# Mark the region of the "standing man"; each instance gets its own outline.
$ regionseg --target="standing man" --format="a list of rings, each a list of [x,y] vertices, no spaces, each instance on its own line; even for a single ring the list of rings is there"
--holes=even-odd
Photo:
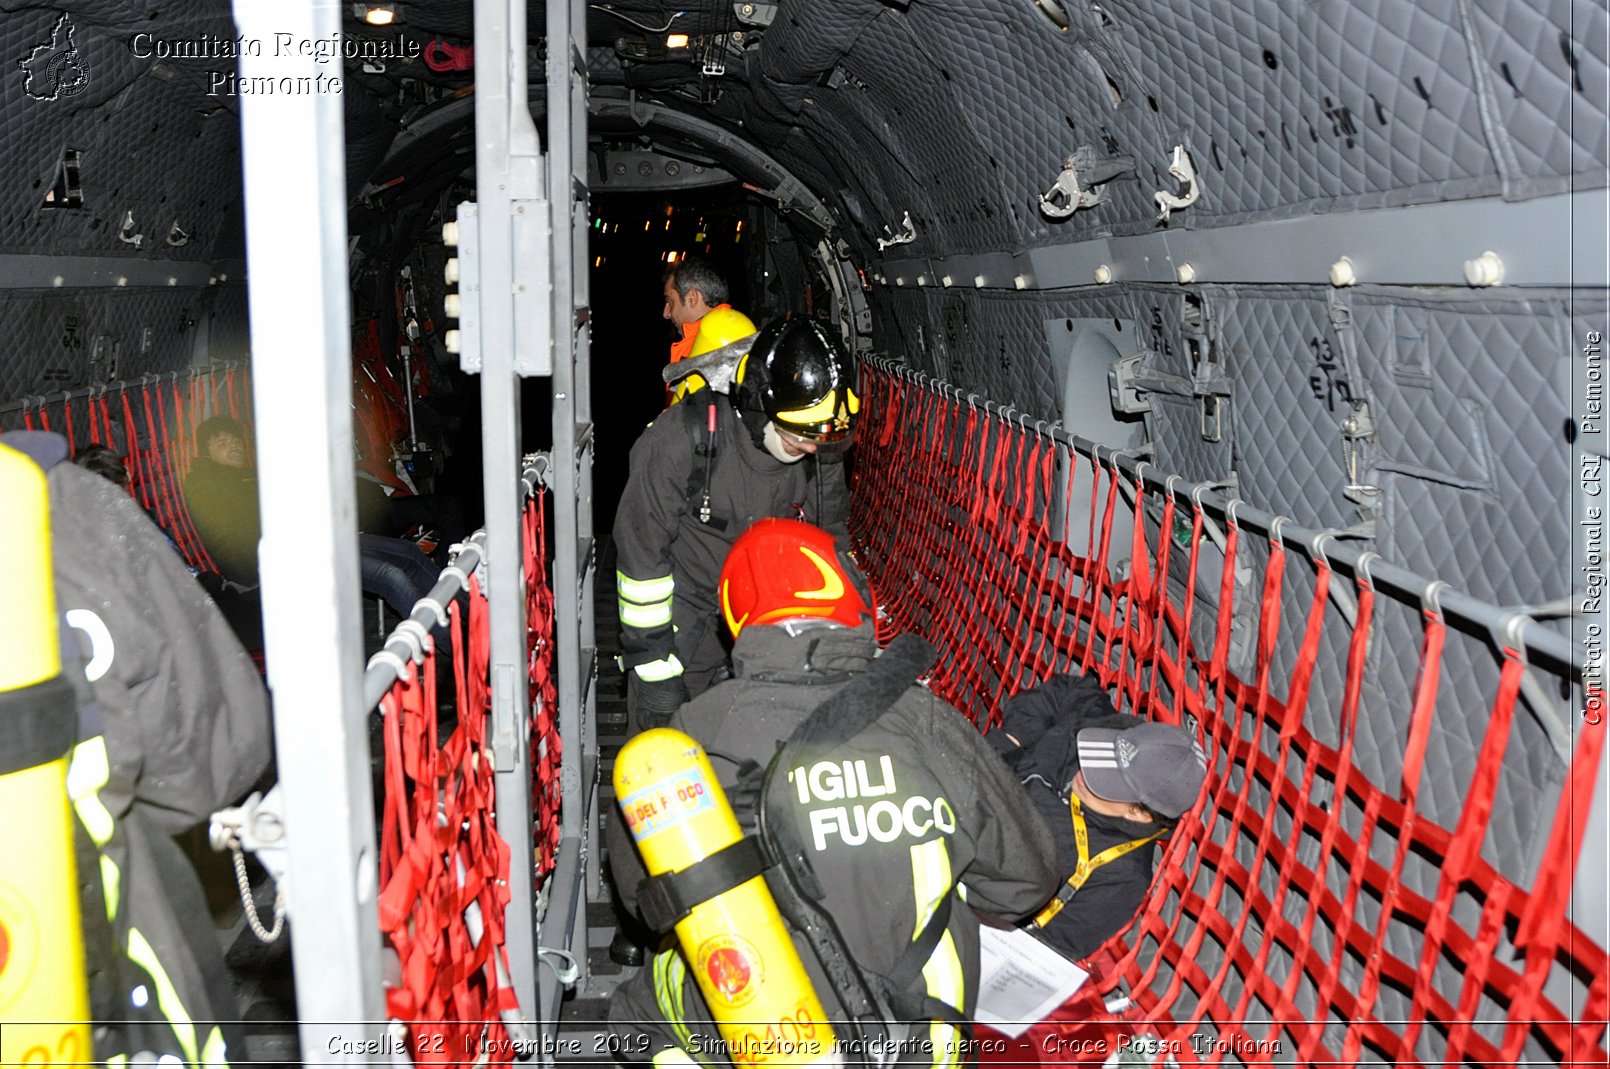
[[[729,290],[725,279],[708,261],[690,256],[670,266],[664,274],[663,292],[665,304],[661,315],[673,324],[679,333],[679,339],[671,344],[669,362],[674,364],[691,355],[701,321],[707,313],[717,308],[728,308]]]
[[[708,688],[727,662],[719,627],[716,585],[723,560],[737,536],[762,517],[799,517],[843,537],[849,512],[841,454],[849,446],[859,401],[853,390],[853,366],[821,325],[797,319],[773,324],[758,334],[727,395],[707,389],[663,412],[632,446],[629,478],[616,514],[617,583],[630,733],[662,725],[684,701]]]
[[[702,743],[729,798],[740,797],[741,764],[774,765],[755,804],[734,803],[740,825],[752,832],[759,805],[768,839],[816,905],[815,935],[794,940],[830,1020],[846,1021],[845,1005],[810,948],[837,945],[873,983],[888,992],[889,1003],[912,1030],[898,1039],[902,1065],[951,1066],[965,1063],[952,1020],[970,1017],[976,1005],[980,967],[978,910],[1010,920],[1039,908],[1057,884],[1051,834],[1012,775],[962,714],[915,681],[934,656],[878,651],[870,610],[855,586],[840,549],[826,532],[795,520],[765,519],[735,541],[720,578],[720,600],[739,672],[678,711],[670,725]],[[681,950],[672,948],[615,991],[610,1013],[626,1062],[689,1066],[706,1060],[695,1036],[712,1036],[708,1011]],[[644,870],[620,820],[610,823],[607,849],[617,887],[627,907],[637,909]]]

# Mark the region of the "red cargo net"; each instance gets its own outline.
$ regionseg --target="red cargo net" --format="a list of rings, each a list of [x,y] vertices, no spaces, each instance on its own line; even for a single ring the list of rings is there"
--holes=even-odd
[[[531,733],[535,870],[533,887],[540,892],[555,866],[561,835],[560,817],[562,740],[559,732],[555,661],[554,594],[547,581],[544,498],[536,496],[525,499],[523,517],[524,574],[527,578],[526,598],[529,704],[532,711]]]
[[[858,554],[880,598],[880,633],[915,630],[933,641],[942,655],[931,686],[983,725],[996,719],[1003,699],[1057,671],[1094,672],[1123,709],[1197,729],[1211,757],[1207,789],[1158,859],[1157,876],[1142,910],[1126,930],[1086,961],[1093,979],[1066,1005],[1015,1042],[1005,1042],[1004,1061],[1097,1064],[1126,1050],[1183,1064],[1604,1064],[1610,976],[1605,951],[1576,929],[1566,914],[1604,742],[1598,695],[1588,695],[1562,787],[1537,787],[1543,847],[1535,875],[1525,887],[1483,855],[1510,746],[1527,651],[1513,642],[1487,647],[1447,622],[1435,596],[1415,605],[1419,646],[1411,693],[1380,677],[1396,650],[1382,648],[1384,619],[1414,618],[1366,570],[1343,580],[1319,548],[1295,553],[1281,539],[1282,520],[1261,535],[1227,512],[1222,548],[1209,539],[1202,492],[1177,492],[1178,478],[1148,482],[1105,451],[1075,451],[1032,420],[1005,418],[958,394],[882,364],[863,367],[866,410],[855,462],[852,523]],[[1428,815],[1428,739],[1455,710],[1474,727],[1473,771],[1461,788],[1457,818],[1439,823]],[[1480,672],[1443,673],[1447,648],[1472,643],[1489,663]],[[1477,709],[1450,710],[1453,688],[1491,679]],[[1374,783],[1359,766],[1388,749],[1402,773]],[[1372,724],[1390,716],[1393,731],[1360,732],[1361,694],[1371,705]],[[1326,606],[1333,599],[1351,603],[1351,622]],[[1238,591],[1237,566],[1255,577]],[[1581,683],[1574,669],[1550,681]]]
[[[457,719],[446,740],[438,745],[435,651],[427,653],[417,672],[412,664],[380,702],[385,734],[385,796],[380,839],[382,889],[378,912],[383,935],[400,960],[400,982],[386,990],[388,1016],[408,1024],[413,1062],[512,1061],[514,1049],[503,1026],[502,1013],[518,1011],[504,949],[510,850],[496,829],[493,763],[485,735],[490,706],[487,602],[473,576],[469,583],[467,623],[456,601],[450,609]]]
[[[196,456],[195,429],[210,414],[229,414],[250,425],[250,375],[245,369],[224,367],[105,385],[91,391],[24,399],[10,422],[28,429],[49,430],[66,436],[71,454],[92,443],[104,445],[121,454],[130,477],[130,492],[158,526],[170,537],[188,564],[199,571],[217,572],[196,531],[183,496],[183,482]]]

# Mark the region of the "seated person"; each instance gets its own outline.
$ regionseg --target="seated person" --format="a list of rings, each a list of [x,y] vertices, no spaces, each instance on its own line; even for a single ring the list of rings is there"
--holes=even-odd
[[[95,442],[80,449],[72,458],[74,463],[106,479],[127,492],[131,490],[132,480],[123,456],[107,446]],[[183,556],[182,551],[172,537],[158,525],[158,529],[177,555]],[[192,576],[199,575],[199,569],[187,562],[186,566]]]
[[[256,470],[248,454],[249,437],[240,421],[220,414],[202,422],[197,431],[198,454],[184,483],[184,494],[193,523],[209,555],[228,584],[250,590],[258,586],[257,546],[261,538]]]
[[[127,491],[131,485],[131,478],[123,457],[114,450],[104,445],[93,443],[80,448],[72,457],[73,462],[112,482]]]
[[[199,453],[184,486],[188,506],[199,536],[226,582],[220,604],[248,647],[260,648],[260,604],[254,594],[259,583],[257,549],[261,536],[256,469],[248,454],[249,435],[234,418],[219,415],[203,421],[196,432]],[[386,601],[399,616],[407,617],[418,600],[429,592],[439,571],[420,547],[401,539],[365,534],[358,539],[361,589]],[[248,635],[258,637],[254,647]],[[446,638],[444,629],[437,640]]]
[[[1153,877],[1154,843],[1164,838],[1200,795],[1206,776],[1206,756],[1189,731],[1116,712],[1104,688],[1091,676],[1058,675],[1004,702],[1001,723],[985,737],[1016,773],[1054,834],[1064,884],[1028,926],[1041,940],[1075,961],[1085,958],[1128,924],[1144,899]]]
[[[386,488],[360,470],[356,479],[355,487],[359,529],[380,536],[390,536],[415,544],[439,565],[446,565],[450,546],[463,541],[469,533],[460,501],[452,494],[421,494],[387,493]]]
[[[766,799],[765,818],[775,826],[787,821],[820,889],[819,906],[835,921],[847,952],[864,972],[882,977],[912,1005],[911,1056],[922,1064],[952,1064],[957,1033],[936,1017],[938,1002],[967,1017],[979,996],[979,910],[1013,920],[1038,907],[1055,888],[1051,835],[1010,774],[963,715],[915,681],[932,661],[932,650],[918,643],[925,657],[891,649],[880,658],[870,613],[829,533],[800,521],[770,518],[758,521],[734,542],[719,578],[720,601],[734,644],[735,678],[717,684],[675,712],[669,725],[702,742],[730,798],[743,762],[772,762],[780,740],[790,740]],[[711,1036],[709,1010],[680,949],[669,949],[613,992],[610,1015],[627,1060],[690,1066],[700,1051],[689,1034]],[[617,887],[627,908],[637,909],[643,865],[620,820],[609,822],[607,850]],[[800,954],[830,1020],[845,1020],[843,1008],[807,946]],[[832,714],[817,709],[850,686],[856,715],[824,730]],[[844,732],[845,741],[808,744],[793,738],[807,722],[814,737]],[[740,804],[739,823],[752,830],[756,806]],[[813,768],[809,778],[785,772],[796,760]],[[836,777],[859,778],[862,801]]]

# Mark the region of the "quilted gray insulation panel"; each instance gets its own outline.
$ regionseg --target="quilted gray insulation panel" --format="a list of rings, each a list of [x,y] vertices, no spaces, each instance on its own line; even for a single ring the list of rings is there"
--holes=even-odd
[[[5,182],[0,184],[0,252],[70,251],[75,254],[195,262],[239,255],[239,130],[229,97],[208,97],[205,68],[199,64],[135,58],[129,43],[137,28],[170,41],[208,33],[232,37],[231,23],[216,5],[167,5],[159,15],[131,7],[123,18],[100,2],[93,5],[96,21],[74,10],[78,5],[29,7],[0,17],[0,62],[7,70],[7,92],[0,94],[0,137],[6,146]],[[59,65],[53,75],[38,74],[27,92],[16,92],[15,64],[51,41],[65,10],[82,75],[68,82]],[[43,205],[66,150],[79,151],[83,206],[76,210],[51,210]],[[138,244],[118,237],[129,214],[135,222],[124,237],[141,237]],[[175,225],[188,237],[180,244],[168,241]]]
[[[119,379],[134,380],[145,374],[187,369],[196,361],[202,323],[207,323],[221,287],[191,288],[122,288],[103,292],[67,291],[0,291],[0,321],[6,322],[6,339],[0,350],[0,400],[9,401],[32,395],[52,394]],[[233,351],[219,354],[219,358],[239,358],[238,340]]]
[[[1077,241],[1096,234],[1147,232],[1155,227],[1152,191],[1172,187],[1166,157],[1176,143],[1186,146],[1202,179],[1203,197],[1175,225],[1208,226],[1292,215],[1497,194],[1520,197],[1605,184],[1606,9],[1590,0],[1521,4],[1490,0],[1334,0],[1292,8],[1265,0],[1182,5],[1164,0],[1115,0],[1095,8],[1069,4],[1070,30],[1059,32],[1028,3],[936,1],[899,8],[799,0],[787,9],[814,32],[808,56],[775,28],[761,49],[759,70],[801,82],[766,80],[762,100],[786,102],[786,123],[755,115],[759,131],[803,154],[795,167],[855,196],[860,239],[868,243],[910,209],[919,237],[900,254],[954,255]],[[1055,178],[1061,156],[1086,143],[1104,155],[1133,157],[1137,171],[1110,183],[1108,203],[1056,222],[1040,215],[1036,198]],[[804,76],[817,64],[821,75],[838,72],[826,85]]]

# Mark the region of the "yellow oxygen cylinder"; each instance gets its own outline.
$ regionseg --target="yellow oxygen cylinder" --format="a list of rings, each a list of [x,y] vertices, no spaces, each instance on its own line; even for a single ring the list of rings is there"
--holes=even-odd
[[[0,650],[0,814],[0,856],[8,860],[0,867],[0,1064],[87,1063],[92,1060],[88,1023],[89,1014],[70,808],[66,785],[68,756],[77,734],[76,709],[70,687],[61,676],[53,586],[47,491],[43,471],[27,456],[0,444],[0,501],[6,502],[6,522],[0,525],[0,558],[9,563],[0,582],[0,600],[11,614]]]
[[[736,1065],[830,1066],[842,1064],[833,1032],[763,877],[759,875],[697,906],[674,927],[681,949]],[[682,871],[742,839],[741,830],[703,748],[692,737],[670,728],[648,730],[630,740],[618,754],[613,778],[619,804],[650,875]]]

